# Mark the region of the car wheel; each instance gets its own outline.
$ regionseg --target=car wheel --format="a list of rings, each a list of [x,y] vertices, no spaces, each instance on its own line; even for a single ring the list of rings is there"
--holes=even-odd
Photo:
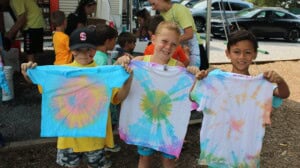
[[[297,42],[299,38],[300,35],[299,30],[295,29],[291,29],[288,33],[287,38],[288,41],[293,42]]]
[[[205,20],[203,18],[199,17],[195,17],[194,20],[197,31],[198,32],[204,32],[205,30]]]

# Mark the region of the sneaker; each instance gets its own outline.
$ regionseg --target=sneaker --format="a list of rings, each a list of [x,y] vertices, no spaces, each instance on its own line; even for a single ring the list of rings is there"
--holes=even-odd
[[[110,168],[112,166],[112,162],[109,160],[105,160],[103,163],[103,165],[100,165],[99,168]]]
[[[105,151],[114,152],[118,152],[122,149],[121,148],[118,144],[114,144],[116,145],[112,148],[106,147],[104,149]]]

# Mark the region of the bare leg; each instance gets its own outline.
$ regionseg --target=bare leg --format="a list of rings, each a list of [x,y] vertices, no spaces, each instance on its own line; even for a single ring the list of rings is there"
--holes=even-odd
[[[175,159],[168,159],[161,156],[162,160],[163,167],[166,168],[175,168]]]
[[[150,156],[140,156],[139,159],[138,168],[150,168],[150,165],[152,157]]]

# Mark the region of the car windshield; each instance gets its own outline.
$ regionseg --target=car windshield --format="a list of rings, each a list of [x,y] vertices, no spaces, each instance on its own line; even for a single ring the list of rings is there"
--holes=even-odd
[[[238,12],[236,14],[237,17],[251,17],[260,11],[260,9],[252,8],[247,8],[249,9],[245,9]]]

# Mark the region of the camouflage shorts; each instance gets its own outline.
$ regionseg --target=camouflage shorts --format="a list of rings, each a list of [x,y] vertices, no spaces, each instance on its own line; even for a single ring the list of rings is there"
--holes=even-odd
[[[88,152],[72,152],[74,151],[70,148],[66,149],[58,149],[57,153],[57,157],[56,161],[59,165],[69,167],[75,167],[79,166],[82,159],[84,158],[89,166],[94,168],[98,167],[102,167],[102,165],[106,163],[106,161],[105,154],[103,149],[99,150],[92,151]]]

